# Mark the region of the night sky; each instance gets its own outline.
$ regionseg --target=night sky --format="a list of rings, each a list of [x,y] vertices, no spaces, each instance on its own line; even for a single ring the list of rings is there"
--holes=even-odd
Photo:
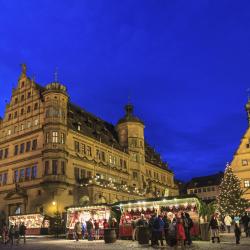
[[[10,100],[12,87],[17,85],[21,63],[27,63],[29,77],[35,75],[35,80],[43,86],[52,81],[54,72],[57,66],[60,82],[66,85],[72,101],[103,119],[115,124],[124,114],[123,106],[128,102],[128,95],[135,108],[135,112],[146,124],[145,135],[147,140],[162,156],[179,179],[186,180],[194,176],[211,174],[224,169],[226,162],[231,160],[247,127],[247,119],[244,106],[247,101],[247,90],[250,86],[250,1],[208,0],[187,1],[165,0],[140,1],[136,0],[104,0],[100,1],[90,0],[0,0],[0,115],[3,116],[5,108],[5,100]]]

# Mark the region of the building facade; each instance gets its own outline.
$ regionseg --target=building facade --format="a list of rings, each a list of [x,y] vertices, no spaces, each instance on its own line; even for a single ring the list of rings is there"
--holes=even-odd
[[[209,202],[215,200],[219,194],[219,186],[222,180],[223,176],[223,172],[219,172],[219,173],[213,175],[198,177],[192,178],[187,184],[187,194],[194,194],[201,199],[206,202]]]
[[[26,73],[26,66],[22,64],[22,70],[17,86],[12,92],[11,100],[6,106],[4,117],[0,121],[0,211],[7,216],[12,214],[39,213],[53,215],[56,211],[63,212],[66,206],[105,203],[151,197],[178,195],[178,190],[174,182],[174,175],[153,148],[148,145],[144,138],[144,123],[133,114],[133,106],[129,103],[125,108],[126,114],[115,126],[99,118],[70,102],[66,87],[57,82],[50,83],[46,87],[42,87],[29,78]]]
[[[250,201],[250,100],[249,98],[247,105],[246,103],[246,108],[248,119],[248,127],[245,133],[242,138],[239,146],[233,157],[231,164],[232,169],[234,173],[238,176],[241,181],[241,186],[243,190],[244,194],[243,197],[248,200]]]

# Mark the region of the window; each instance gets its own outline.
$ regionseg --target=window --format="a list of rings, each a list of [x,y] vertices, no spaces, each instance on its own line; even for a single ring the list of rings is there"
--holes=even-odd
[[[137,180],[136,179],[138,178],[138,176],[137,172],[133,172],[133,179]]]
[[[31,107],[29,105],[27,108],[27,113],[30,113],[31,109]]]
[[[83,169],[81,169],[81,176],[80,174],[82,180],[83,178],[84,180],[86,173],[87,172]]]
[[[9,120],[11,120],[11,116],[13,115],[9,114],[8,119]]]
[[[40,196],[41,194],[41,190],[37,190],[37,195]]]
[[[36,150],[37,148],[37,139],[34,139],[32,142],[32,150]]]
[[[31,176],[31,169],[29,167],[25,169],[25,180],[29,180]]]
[[[49,143],[49,139],[50,135],[48,131],[46,134],[46,143]]]
[[[16,96],[14,103],[17,104],[18,102],[18,98]]]
[[[92,177],[92,172],[91,171],[87,171],[87,175],[89,179],[90,178]]]
[[[65,144],[65,134],[63,133],[61,133],[61,144]]]
[[[25,114],[24,113],[24,109],[22,107],[21,111],[21,115]]]
[[[79,177],[79,168],[75,167],[74,170],[74,175],[76,180],[77,180],[81,179]]]
[[[15,170],[14,173],[14,181],[15,183],[18,182],[19,177],[18,174],[18,170]]]
[[[4,158],[8,158],[8,152],[9,152],[7,147],[5,150]]]
[[[18,145],[15,145],[14,154],[15,155],[19,154],[18,153]]]
[[[31,147],[31,142],[29,140],[26,144],[26,152],[29,152]]]
[[[48,175],[49,173],[49,161],[45,161],[45,164],[44,175]]]
[[[27,124],[27,128],[30,128],[31,127],[31,123],[30,120]]]
[[[197,189],[194,189],[194,193],[196,194],[197,193]]]
[[[21,169],[19,173],[20,173],[19,180],[20,182],[24,181],[25,171],[24,169]]]
[[[11,129],[8,130],[8,135],[11,135]]]
[[[132,161],[138,162],[137,161],[137,157],[136,153],[132,153],[131,156]]]
[[[244,160],[246,159],[242,160],[242,166],[247,166],[248,164],[248,160]]]
[[[36,127],[38,124],[38,119],[35,119],[34,124]]]
[[[92,156],[91,148],[92,147],[88,146],[86,148],[86,153],[88,156]]]
[[[81,125],[79,123],[77,126],[77,130],[80,131],[81,129]]]
[[[33,166],[32,169],[31,174],[31,178],[34,179],[37,177],[37,166]]]
[[[193,194],[193,190],[190,190],[190,194]]]
[[[244,187],[250,187],[250,180],[244,180]]]
[[[37,110],[38,108],[38,103],[35,103],[34,108],[34,110]]]
[[[201,193],[201,189],[199,187],[198,192],[199,193]]]
[[[14,118],[17,118],[17,111],[15,111],[14,116]]]
[[[21,101],[24,101],[24,95],[21,96]]]
[[[211,190],[209,186],[207,189],[207,192],[210,192]]]
[[[58,173],[58,161],[56,160],[52,160],[52,173],[53,175],[57,175]]]
[[[58,132],[54,131],[53,133],[52,131],[52,142],[54,143],[58,143]]]
[[[20,154],[24,153],[24,148],[25,146],[23,142],[20,146]]]
[[[31,92],[28,92],[27,98],[30,98],[31,96]]]
[[[4,158],[3,157],[3,150],[1,148],[0,153],[0,159]]]
[[[24,80],[21,84],[22,89],[24,86]]]
[[[64,175],[65,175],[65,161],[62,161],[61,164],[61,174]]]
[[[21,124],[21,129],[19,130],[23,131],[24,129],[24,124]]]
[[[85,144],[81,144],[81,148],[82,152],[80,153],[86,154],[86,149]]]
[[[3,176],[3,180],[2,181],[3,185],[6,185],[7,183],[7,178],[8,174],[6,173],[4,173]]]
[[[79,153],[80,149],[80,145],[79,142],[75,141],[75,151]]]
[[[202,191],[205,192],[206,192],[206,188],[203,188]]]

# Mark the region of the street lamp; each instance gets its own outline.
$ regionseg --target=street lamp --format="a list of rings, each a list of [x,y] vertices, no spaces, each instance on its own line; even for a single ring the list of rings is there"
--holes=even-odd
[[[55,231],[56,235],[56,238],[58,238],[58,228],[60,224],[61,220],[61,216],[59,214],[58,207],[58,203],[57,201],[53,201],[52,204],[54,206],[56,206],[55,220],[56,232]]]

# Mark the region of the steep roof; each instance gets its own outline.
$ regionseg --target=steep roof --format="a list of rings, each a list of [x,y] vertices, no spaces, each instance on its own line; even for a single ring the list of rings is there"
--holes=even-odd
[[[220,184],[222,179],[224,175],[224,173],[223,172],[219,172],[219,173],[207,176],[196,177],[191,179],[192,180],[187,183],[187,189],[194,188],[202,187],[211,186],[219,185]]]

